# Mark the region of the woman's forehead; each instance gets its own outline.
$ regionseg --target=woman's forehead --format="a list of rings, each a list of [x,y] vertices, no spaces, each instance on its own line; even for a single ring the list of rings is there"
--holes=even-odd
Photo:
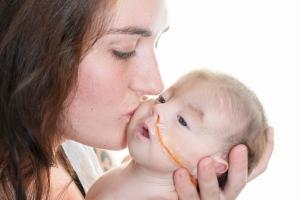
[[[117,5],[116,10],[116,15],[112,25],[114,29],[124,28],[129,27],[140,27],[148,30],[155,35],[162,31],[166,26],[167,20],[167,16],[165,2],[162,0],[120,0]]]

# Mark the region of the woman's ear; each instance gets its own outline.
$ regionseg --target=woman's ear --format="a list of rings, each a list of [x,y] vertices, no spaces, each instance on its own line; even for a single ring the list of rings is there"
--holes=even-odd
[[[225,173],[228,169],[228,162],[223,158],[219,155],[214,155],[210,157],[213,159],[215,171],[218,175]]]

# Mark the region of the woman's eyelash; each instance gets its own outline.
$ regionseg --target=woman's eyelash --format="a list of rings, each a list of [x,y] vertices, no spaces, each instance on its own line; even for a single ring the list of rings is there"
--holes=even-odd
[[[113,55],[119,59],[121,59],[125,60],[129,58],[134,56],[136,53],[136,51],[127,52],[123,52],[115,50],[112,50]]]
[[[184,118],[182,116],[178,115],[177,118],[178,122],[183,126],[188,128],[188,125]]]

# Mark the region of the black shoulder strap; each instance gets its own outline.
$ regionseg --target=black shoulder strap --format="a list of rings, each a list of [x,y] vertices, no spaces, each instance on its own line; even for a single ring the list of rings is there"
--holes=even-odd
[[[80,180],[76,172],[73,168],[66,155],[61,145],[60,145],[58,149],[58,159],[60,163],[62,163],[63,166],[69,174],[73,180],[76,185],[83,196],[84,198],[86,195],[86,193]]]

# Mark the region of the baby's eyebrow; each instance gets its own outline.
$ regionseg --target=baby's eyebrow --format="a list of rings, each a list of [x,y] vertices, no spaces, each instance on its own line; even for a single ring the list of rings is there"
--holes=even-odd
[[[190,109],[195,113],[196,113],[197,116],[202,120],[204,115],[203,111],[198,107],[200,106],[191,105],[193,104],[188,104],[188,108]]]

